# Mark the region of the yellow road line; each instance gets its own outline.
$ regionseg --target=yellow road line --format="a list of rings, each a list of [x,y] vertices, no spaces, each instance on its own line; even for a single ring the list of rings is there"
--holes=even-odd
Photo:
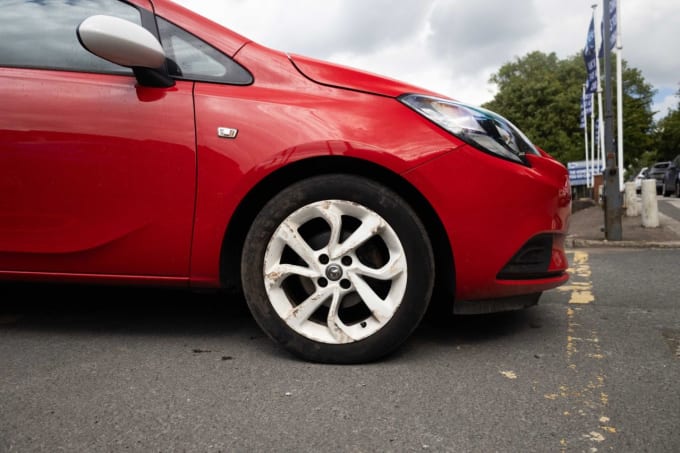
[[[615,427],[611,426],[610,419],[604,414],[609,404],[609,396],[605,391],[605,373],[598,367],[593,367],[591,360],[600,362],[605,358],[597,332],[583,326],[588,324],[589,305],[595,303],[588,252],[574,251],[572,266],[569,270],[571,279],[568,285],[563,285],[560,290],[569,293],[569,300],[566,312],[567,320],[567,330],[565,354],[567,362],[568,377],[567,384],[560,385],[558,391],[544,395],[547,400],[561,400],[569,406],[561,413],[566,417],[584,417],[593,421],[589,429],[578,437],[566,436],[561,439],[559,448],[563,451],[582,448],[581,442],[592,445],[604,443],[609,435],[617,432]],[[579,365],[588,370],[584,373],[579,369]]]

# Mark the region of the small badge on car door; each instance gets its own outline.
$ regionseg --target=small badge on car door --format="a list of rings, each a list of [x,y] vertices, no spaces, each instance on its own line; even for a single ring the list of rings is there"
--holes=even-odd
[[[238,130],[234,128],[221,127],[217,127],[217,133],[218,137],[225,138],[233,139],[237,137]]]

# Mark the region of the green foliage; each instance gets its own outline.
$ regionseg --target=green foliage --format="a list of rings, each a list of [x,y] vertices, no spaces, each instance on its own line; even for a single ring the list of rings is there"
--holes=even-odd
[[[659,121],[657,130],[658,150],[659,160],[671,160],[680,153],[680,102],[676,109],[670,111],[664,118]],[[680,97],[680,91],[675,95]]]
[[[656,155],[655,127],[652,108],[653,98],[656,91],[651,85],[646,82],[640,70],[635,68],[629,68],[625,59],[622,63],[623,73],[623,125],[624,159],[626,168],[636,168],[650,165],[649,156]],[[614,109],[616,108],[616,85],[614,80],[613,89]],[[614,110],[614,134],[616,134],[616,114]],[[614,69],[611,74],[615,74]]]
[[[483,106],[506,117],[524,131],[535,144],[563,162],[584,159],[583,130],[579,128],[580,103],[582,84],[585,79],[585,68],[580,55],[567,60],[559,60],[555,53],[547,54],[535,51],[502,66],[498,72],[491,77],[490,82],[498,85],[498,91],[494,99]]]
[[[495,98],[483,106],[503,115],[523,130],[536,145],[547,151],[563,163],[584,159],[584,131],[579,128],[580,102],[583,84],[586,77],[585,67],[580,52],[566,59],[560,59],[553,53],[547,54],[535,51],[504,65],[489,80],[499,88]],[[624,60],[623,66],[624,156],[627,166],[638,165],[643,154],[655,151],[653,112],[651,108],[654,90],[644,79],[640,71],[634,68],[628,68]],[[613,108],[616,108],[616,89],[613,83]],[[613,123],[616,128],[616,115],[613,111]]]

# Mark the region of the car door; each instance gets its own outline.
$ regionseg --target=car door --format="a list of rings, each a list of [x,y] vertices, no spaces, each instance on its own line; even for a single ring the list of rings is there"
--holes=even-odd
[[[669,190],[672,191],[676,189],[676,185],[679,180],[680,182],[680,154],[673,159],[670,169],[668,171],[668,178],[667,182]],[[680,196],[680,194],[677,195]]]
[[[141,87],[130,70],[110,63],[89,53],[79,44],[75,29],[81,21],[94,14],[108,14],[140,24],[148,22],[150,6],[146,0],[135,2],[147,6],[148,11],[123,1],[92,2],[16,0],[0,9],[0,163],[0,273],[74,274],[117,278],[121,276],[188,277],[196,181],[196,163],[192,82],[179,80],[172,88]]]

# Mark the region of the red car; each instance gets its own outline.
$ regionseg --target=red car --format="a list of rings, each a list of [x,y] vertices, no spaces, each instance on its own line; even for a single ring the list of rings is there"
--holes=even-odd
[[[143,0],[87,2],[14,0],[0,10],[0,268],[0,279],[241,289],[257,322],[270,337],[298,356],[311,361],[350,363],[374,360],[396,349],[414,331],[432,300],[454,313],[477,313],[535,305],[541,293],[568,280],[564,241],[572,201],[566,168],[530,142],[517,128],[501,116],[398,81],[264,47],[167,0]]]

